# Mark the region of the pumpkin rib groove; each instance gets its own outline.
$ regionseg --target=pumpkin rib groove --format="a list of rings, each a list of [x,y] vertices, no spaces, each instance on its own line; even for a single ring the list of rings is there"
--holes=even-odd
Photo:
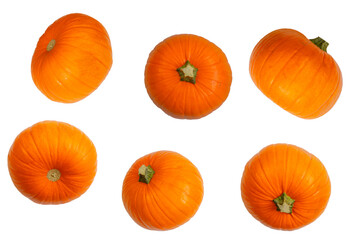
[[[294,76],[290,82],[289,80],[288,86],[287,84],[286,89],[289,89],[294,83],[304,69],[311,61],[309,58],[300,68],[295,74],[294,72]],[[289,107],[290,109],[293,103],[294,105],[299,98],[300,97],[295,97],[292,102],[290,100],[290,103],[285,106],[284,104],[283,110],[284,108],[287,112],[288,111]],[[277,102],[280,97],[279,95],[278,98],[274,98]],[[303,91],[306,92],[307,89],[305,87]],[[312,82],[310,81],[309,85],[311,86]],[[302,96],[301,94],[297,94],[297,95]]]
[[[175,59],[176,60],[172,55],[168,56],[164,53],[162,52],[165,50],[161,50],[161,52],[157,46],[150,54],[149,57],[150,61],[147,62],[153,64],[157,61],[160,65],[160,62],[164,64],[162,65],[169,66],[169,71],[171,71],[171,69],[176,69],[182,66],[180,64],[176,64],[174,63],[179,61],[170,61]],[[154,59],[155,58],[151,58],[151,57],[156,54],[157,55],[161,55],[164,57],[161,57],[161,61],[159,61],[158,57]]]
[[[162,210],[156,203],[156,200],[152,193],[151,194],[149,190],[150,196],[152,200],[153,201],[146,201],[145,198],[145,194],[143,194],[144,202],[145,202],[144,207],[145,205],[148,210],[148,215],[152,216],[151,217],[151,221],[154,221],[155,223],[156,224],[151,224],[151,228],[153,229],[157,226],[161,226],[162,225],[158,220],[158,218],[160,218],[164,217],[171,221],[171,220]],[[150,209],[155,209],[155,207],[158,211],[159,209],[161,214],[162,212],[162,216],[155,217]],[[151,207],[147,206],[150,205],[151,205]],[[154,204],[153,202],[154,200]]]
[[[47,165],[46,161],[43,160],[47,158],[44,158],[44,157],[38,147],[34,137],[32,133],[29,130],[29,135],[32,140],[33,144],[33,147],[34,145],[36,152],[37,150],[37,155],[40,156],[41,162],[45,163],[45,164],[49,169],[50,167],[51,166]]]
[[[91,26],[87,24],[85,25],[80,25],[67,27],[66,30],[62,31],[62,35],[66,35],[68,31],[69,32],[73,32],[71,31],[79,32],[74,30],[79,29],[87,29],[95,32],[90,35],[97,35],[95,36],[102,35],[106,38],[106,40],[110,41],[108,34],[105,29],[102,26],[102,31],[99,31],[98,29]],[[99,27],[99,24],[97,24],[97,27]],[[90,34],[88,31],[87,34]],[[105,31],[107,34],[104,34]]]
[[[84,50],[85,49],[80,48],[77,46],[75,46],[69,43],[61,43],[61,45],[71,47],[77,50],[78,51],[85,53],[86,55],[90,55],[89,52]],[[107,69],[107,65],[102,61],[98,58],[97,57],[93,57],[91,58],[97,61],[97,62],[101,64],[101,66],[103,66],[105,70]]]
[[[313,85],[313,82],[311,81],[310,80],[306,87],[304,87],[304,88],[300,94],[298,94],[298,97],[286,107],[289,108],[290,108],[294,106],[297,102],[301,101],[301,99],[303,99],[305,92],[306,94],[307,89]],[[324,53],[323,56],[322,61],[321,63],[316,71],[313,76],[313,79],[315,79],[318,74],[319,74],[322,67],[324,63],[325,57]],[[288,87],[292,85],[294,81],[295,80],[292,80]],[[294,79],[296,79],[299,73],[299,72],[295,75]],[[305,66],[304,64],[301,70],[301,71],[303,70]],[[305,63],[309,63],[310,62],[310,58],[309,60]],[[321,95],[319,93],[317,97]],[[300,112],[299,114],[301,114]]]
[[[198,90],[196,91],[200,93],[197,95],[197,97],[202,99],[202,102],[206,103],[210,109],[212,106],[212,104],[208,101],[210,100],[206,98],[206,94],[204,90],[200,88],[195,89]],[[202,112],[201,113],[202,115]]]
[[[207,86],[201,82],[199,80],[198,84],[202,86],[202,88],[206,88],[211,94],[215,96],[220,100],[223,99],[221,97],[217,95],[214,91]]]
[[[158,220],[158,218],[156,218],[153,214],[151,209],[153,208],[150,208],[155,206],[153,205],[150,207],[148,206],[151,201],[147,201],[146,196],[147,195],[143,193],[138,195],[142,196],[143,200],[142,202],[144,202],[143,206],[145,206],[147,214],[147,216],[151,215],[150,216],[152,220],[153,221],[154,221],[156,225],[161,226],[161,224]],[[142,189],[143,192],[149,192],[145,190],[147,189]],[[154,224],[150,224],[152,225],[149,227],[153,228],[154,226]],[[152,195],[149,196],[153,197]]]
[[[90,51],[88,51],[76,45],[74,45],[68,42],[75,42],[77,38],[73,37],[63,36],[58,39],[58,44],[62,46],[69,47],[73,48],[80,52],[86,53],[86,54],[91,56],[91,55]],[[101,42],[95,42],[97,43],[92,43],[91,46],[94,46],[99,49],[98,50],[97,52],[103,52],[104,55],[108,55],[104,53],[107,51],[106,50],[109,46],[110,45],[111,47],[111,43],[109,41],[108,45],[105,44]],[[106,64],[98,58],[94,56],[92,56],[93,58],[98,60],[99,63],[106,69],[108,68]],[[112,63],[112,60],[110,59],[107,60]],[[112,56],[112,53],[107,53],[111,56]],[[54,48],[52,51],[56,50],[55,49],[55,46]]]
[[[175,185],[170,183],[165,183],[169,186],[173,186],[171,187],[176,188],[180,190],[182,189],[177,188],[179,187]],[[192,183],[194,182],[187,182],[187,181],[185,182],[189,185],[192,185],[194,189],[196,186]],[[190,194],[188,197],[188,198],[192,200],[194,202],[196,202],[195,199],[194,200]],[[186,194],[188,195],[187,192]],[[198,177],[197,175],[196,177]],[[184,177],[184,174],[183,175]]]
[[[251,55],[251,58],[257,58],[260,53],[264,51],[264,49],[270,48],[272,44],[272,42],[271,40],[279,38],[279,36],[274,35],[270,36],[271,34],[271,32],[268,36],[268,39],[261,38],[263,39],[259,42],[264,41],[263,44],[260,45],[259,43],[255,46],[253,51]],[[254,69],[255,64],[251,64],[251,60],[249,70],[251,73],[255,70]],[[266,57],[261,65],[262,66],[267,60],[267,59]]]
[[[22,152],[26,154],[29,159],[30,157],[31,163],[31,164],[27,162],[24,162],[21,157],[18,156],[17,159],[21,161],[20,162],[24,165],[28,165],[32,166],[36,169],[44,167],[45,165],[38,163],[40,162],[35,161],[33,157],[28,153],[22,145],[23,144],[20,144],[23,149],[23,151]],[[9,150],[11,151],[11,154],[15,154],[16,157],[17,153],[13,150]]]
[[[24,168],[28,168],[30,170],[28,171],[35,172],[39,170],[38,166],[28,163],[23,162],[22,158],[18,157],[16,153],[15,152],[11,150],[12,151],[11,154],[12,154],[15,159],[16,157],[17,163],[18,161],[17,165],[20,165]],[[15,171],[17,170],[13,167],[15,166],[10,165],[9,167],[14,171]],[[22,174],[24,174],[23,172]]]
[[[46,200],[46,199],[42,200],[38,200],[37,197],[43,194],[44,192],[48,187],[48,184],[50,183],[46,183],[42,181],[42,183],[43,187],[35,194],[28,195],[28,194],[27,192],[27,197],[28,197],[32,200],[39,203],[43,203],[44,200]]]
[[[97,86],[90,86],[88,83],[88,82],[82,80],[82,78],[76,75],[74,75],[74,73],[70,71],[66,70],[65,71],[65,72],[77,81],[79,82],[88,88],[89,88],[90,91],[97,88]],[[60,68],[65,69],[67,68],[65,67],[56,59],[54,59],[60,67]],[[62,58],[66,59],[67,62],[72,62],[71,60],[66,57],[67,56],[62,55]],[[87,91],[88,93],[88,90]]]
[[[258,199],[266,200],[270,200],[266,197],[266,193],[260,188],[261,184],[260,184],[258,179],[254,176],[250,176],[251,179],[253,179],[253,182],[251,182],[257,186],[255,187],[250,188],[246,187],[243,187],[242,193],[247,192],[248,192],[257,193],[255,194]],[[247,198],[244,194],[244,198],[246,198],[247,200]]]
[[[317,111],[321,111],[322,108],[326,105],[327,105],[328,101],[330,101],[334,96],[335,93],[336,95],[338,91],[337,91],[341,86],[342,88],[342,80],[340,81],[338,81],[336,86],[332,92],[331,95],[329,95],[326,101],[319,107]],[[314,114],[310,114],[310,115],[304,117],[312,117],[313,115]],[[338,94],[340,95],[340,90]],[[325,111],[324,115],[326,113]],[[333,59],[332,61],[334,61]],[[341,76],[340,77],[341,79]]]
[[[146,83],[146,86],[149,87],[153,86],[157,87],[160,84],[168,86],[171,86],[172,84],[172,79],[171,79],[172,77],[170,76],[168,77],[164,77],[158,78],[157,82]]]
[[[198,95],[198,100],[199,98],[203,100],[201,101],[205,103],[208,105],[209,109],[212,107],[212,106],[209,101],[206,97],[206,96],[203,90],[201,90],[198,88],[197,87],[197,91],[201,93]],[[199,111],[200,115],[201,115],[204,113],[201,111]]]
[[[52,91],[54,90],[50,90],[50,89],[46,82],[45,82],[41,80],[35,80],[36,84],[35,85],[40,87],[41,91],[47,94],[44,95],[48,96],[49,95],[53,99],[56,94]],[[56,79],[55,80],[60,86],[62,86],[62,85],[55,76],[53,70],[49,67],[51,72],[52,72],[52,79]],[[40,73],[36,76],[40,76],[43,75],[41,71],[39,70],[45,68],[44,65],[44,61],[41,62],[43,63],[41,68],[38,68],[38,73]],[[64,98],[60,97],[57,97],[63,101],[67,101]],[[46,65],[46,66],[50,66],[49,65],[48,61]],[[49,56],[51,56],[50,54]]]
[[[178,55],[178,50],[173,48],[167,41],[162,42],[168,47],[168,49],[171,53],[169,55],[178,62],[182,64],[176,67],[178,68],[181,67],[181,66],[186,63],[181,60],[182,55],[178,56],[179,54]],[[176,44],[177,47],[181,46],[181,44]]]
[[[170,91],[167,96],[162,100],[162,103],[160,103],[160,107],[164,107],[163,106],[167,104],[165,103],[169,100],[166,100],[173,95],[176,90],[176,88],[179,88],[180,84],[181,84],[183,83],[179,81],[176,85],[173,85],[175,86],[171,89],[171,93]],[[174,100],[176,100],[175,98]]]
[[[55,71],[56,67],[55,68],[53,64],[57,61],[54,57],[52,62],[50,62],[50,70],[53,74],[53,75],[55,78],[58,84],[62,87],[68,92],[70,92],[76,94],[83,94],[83,92],[79,92],[78,89],[74,90],[76,89],[69,88],[67,84],[66,85],[66,81],[62,81],[62,80],[56,73],[56,69]]]
[[[210,81],[214,82],[218,84],[222,84],[226,86],[228,88],[230,88],[229,85],[226,85],[222,82],[218,81],[215,79],[211,77],[207,76],[206,78],[209,82]],[[204,80],[200,78],[198,81],[199,82],[204,82],[201,80]]]
[[[311,156],[310,157],[308,160],[308,164],[304,171],[303,171],[304,173],[298,181],[298,185],[294,188],[293,193],[296,194],[297,194],[298,190],[305,178],[307,173],[309,172],[310,167],[311,167],[313,162]]]
[[[146,220],[148,217],[147,215],[143,217],[140,216],[142,215],[144,215],[142,214],[138,216],[140,217],[139,218],[143,220],[144,226],[145,226],[152,229],[156,227],[155,226],[154,223],[146,224],[147,220]],[[144,194],[145,190],[143,187],[138,193],[138,198],[140,198],[145,199]],[[157,219],[158,218],[154,218],[155,224],[159,224],[159,223]],[[144,204],[145,206],[147,203],[147,201],[145,201]],[[141,204],[140,209],[142,206]],[[143,211],[141,211],[142,213],[143,213]],[[143,202],[142,200],[141,202]],[[145,217],[146,219],[144,219]]]
[[[136,213],[135,215],[139,221],[144,225],[142,226],[150,227],[151,229],[151,226],[150,226],[145,223],[146,221],[143,220],[140,216],[142,216],[138,213],[139,212],[135,210],[134,212]],[[138,199],[140,198],[140,194],[139,193],[140,191],[134,193],[136,194],[135,195],[134,200],[136,203],[137,206],[139,201]],[[141,206],[138,207],[141,208]]]
[[[63,82],[62,82],[51,64],[52,63],[48,64],[49,68],[49,71],[51,71],[53,76],[53,79],[55,79],[55,81],[60,85],[58,86],[64,89],[68,92],[77,93],[72,90],[66,87]],[[48,92],[53,96],[51,97],[55,97],[57,95],[52,91]],[[61,101],[66,101],[66,98],[58,97],[56,97],[61,99]],[[47,89],[49,90],[48,86]]]
[[[265,64],[272,55],[277,51],[278,47],[280,47],[283,43],[287,41],[288,40],[283,40],[283,41],[277,44],[275,48],[274,46],[274,49],[269,53],[268,54],[265,58],[265,61],[264,59],[262,66],[261,64],[259,71],[257,72],[261,73],[258,75],[262,75],[261,74],[263,70],[263,68]],[[253,64],[254,67],[257,64]],[[257,83],[260,85],[260,82]]]
[[[168,198],[166,194],[163,193],[161,189],[156,186],[153,186],[153,188],[156,188],[158,193],[162,195],[163,196],[162,198],[167,200],[167,201],[169,204],[170,205],[175,209],[177,209],[179,213],[180,213],[185,217],[187,217],[187,214],[182,211],[182,210],[177,208],[176,204],[175,204]]]
[[[282,191],[285,193],[289,192],[288,191],[287,187],[285,186],[288,186],[288,170],[289,172],[288,168],[289,150],[288,145],[285,149],[285,157],[284,166],[285,164],[284,169],[285,169],[283,178],[281,182],[282,187]]]
[[[271,189],[275,196],[276,194],[276,192],[271,183],[269,180],[268,176],[267,175],[263,166],[263,164],[261,160],[260,160],[259,161],[259,165],[266,180]],[[261,156],[259,153],[259,160],[260,158],[260,156]]]
[[[160,211],[161,212],[162,212],[165,217],[171,222],[171,224],[175,226],[176,225],[177,225],[172,218],[171,218],[167,215],[166,210],[165,212],[159,203],[157,197],[156,198],[153,192],[152,192],[150,193],[153,199],[155,204]],[[158,225],[161,226],[161,224]]]
[[[305,201],[308,197],[312,197],[316,195],[316,192],[313,192],[316,190],[311,189],[317,187],[315,188],[319,189],[320,185],[319,185],[321,180],[322,180],[324,172],[325,173],[327,173],[325,168],[322,168],[320,173],[317,179],[316,179],[312,182],[312,186],[308,187],[306,193],[310,192],[312,193],[308,196],[304,195],[303,199],[305,199]],[[314,186],[315,185],[317,186]]]
[[[291,85],[292,86],[293,85],[295,81],[307,65],[307,64],[311,62],[311,61],[310,57],[306,62],[304,62],[302,66],[297,70],[293,77],[291,81],[290,80],[288,84],[285,88],[284,86],[285,89],[289,89]],[[278,98],[274,98],[274,100],[279,101],[280,96],[276,97]],[[286,111],[289,107],[289,105],[283,107]]]
[[[273,76],[272,75],[272,79],[267,90],[268,94],[272,93],[271,92],[271,88],[274,83],[278,77],[279,75],[293,59],[296,54],[306,46],[307,45],[303,45],[301,46],[297,49],[294,52],[284,64],[277,73]],[[305,65],[304,63],[303,67]],[[308,60],[310,60],[309,58]],[[260,73],[261,75],[261,72]]]
[[[291,166],[291,163],[289,163],[290,156],[289,153],[290,152],[289,147],[287,147],[286,156],[286,165],[287,163],[286,173],[290,173],[287,175],[290,175],[291,182],[287,182],[286,186],[288,186],[287,189],[284,189],[285,194],[286,193],[290,191],[289,190],[293,188],[294,180],[293,176],[294,174],[293,170],[289,169],[289,166]],[[297,161],[293,160],[294,162],[293,164],[297,165],[299,160],[299,149],[296,148],[295,151],[296,160]],[[293,159],[295,159],[294,155],[292,158]],[[293,191],[290,192],[293,193]]]

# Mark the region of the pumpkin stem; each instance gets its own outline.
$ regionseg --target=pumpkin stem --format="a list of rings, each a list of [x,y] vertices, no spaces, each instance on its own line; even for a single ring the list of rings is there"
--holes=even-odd
[[[318,37],[317,38],[311,39],[309,40],[312,42],[318,47],[322,50],[326,52],[327,52],[327,48],[329,44],[329,43],[322,39],[323,38]]]
[[[53,181],[51,182],[55,182],[59,180],[61,175],[60,171],[56,169],[52,169],[48,171],[47,176],[48,180]]]
[[[51,51],[54,47],[56,43],[56,42],[53,38],[48,44],[46,49],[47,51]]]
[[[189,82],[195,84],[195,80],[198,69],[192,65],[189,61],[185,61],[187,62],[182,66],[177,69],[177,73],[178,72],[180,76],[180,80],[183,81]]]
[[[285,193],[283,193],[277,198],[273,200],[277,208],[277,212],[278,211],[291,214],[292,212],[293,205],[295,201],[289,196]]]
[[[155,173],[155,172],[151,167],[149,164],[148,166],[142,165],[139,169],[138,173],[139,175],[139,182],[143,182],[144,183],[149,184],[152,178]]]

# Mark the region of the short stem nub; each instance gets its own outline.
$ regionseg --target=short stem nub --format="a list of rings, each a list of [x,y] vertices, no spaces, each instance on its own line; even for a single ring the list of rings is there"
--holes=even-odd
[[[48,171],[47,176],[48,180],[53,181],[51,182],[55,182],[59,180],[61,175],[60,171],[56,169],[52,169]]]
[[[327,48],[329,44],[329,43],[325,41],[325,40],[320,37],[316,37],[318,38],[311,39],[309,40],[322,50],[326,52],[327,52]]]
[[[188,61],[186,61],[186,63],[182,66],[177,69],[177,73],[178,72],[180,76],[180,80],[183,81],[189,82],[195,84],[196,80],[196,76],[198,69]]]
[[[54,47],[56,43],[56,42],[53,38],[48,44],[46,49],[47,51],[51,51]]]
[[[155,173],[155,172],[151,167],[150,165],[147,166],[143,165],[139,168],[138,175],[139,173],[139,182],[140,182],[144,183],[149,184],[152,178]]]
[[[291,214],[292,212],[292,210],[295,200],[294,200],[289,196],[285,193],[283,193],[277,198],[273,200],[277,208],[277,211],[284,212],[282,213],[287,213]]]

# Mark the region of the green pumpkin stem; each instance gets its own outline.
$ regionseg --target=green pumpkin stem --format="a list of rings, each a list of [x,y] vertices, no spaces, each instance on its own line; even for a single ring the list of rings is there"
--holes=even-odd
[[[311,39],[309,40],[322,50],[326,52],[327,52],[327,48],[329,44],[329,43],[322,39],[323,38],[318,37],[317,38]]]
[[[155,172],[151,167],[150,165],[147,166],[143,165],[139,168],[138,175],[139,173],[139,182],[140,182],[144,183],[149,184],[152,178],[155,173]]]
[[[180,76],[180,80],[183,81],[189,82],[195,84],[196,80],[196,76],[198,69],[188,61],[186,61],[186,63],[182,66],[177,69],[177,73],[178,72]]]
[[[289,196],[285,193],[283,193],[277,198],[273,200],[277,208],[277,211],[284,212],[282,213],[287,213],[291,214],[292,212],[292,210],[295,200],[294,200]]]

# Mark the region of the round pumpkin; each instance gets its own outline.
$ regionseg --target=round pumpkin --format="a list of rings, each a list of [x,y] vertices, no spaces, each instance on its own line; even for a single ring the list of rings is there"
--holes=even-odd
[[[45,121],[36,124],[26,129],[17,136],[9,151],[8,158],[8,166],[11,178],[17,189],[25,196],[36,203],[45,204],[62,204],[74,200],[83,194],[90,186],[95,176],[97,167],[97,156],[95,147],[89,138],[82,132],[78,129],[66,123],[53,121]]]
[[[170,116],[181,119],[196,119],[201,118],[209,114],[221,106],[228,96],[232,80],[232,74],[230,66],[225,55],[220,48],[211,42],[199,36],[188,34],[182,34],[169,37],[157,45],[150,54],[146,65],[145,74],[145,86],[150,97],[155,104],[157,106]]]
[[[147,155],[137,160],[131,167],[127,173],[123,183],[122,196],[124,205],[126,210],[134,221],[139,225],[144,228],[152,230],[166,230],[173,229],[183,224],[195,215],[201,203],[203,196],[203,180],[197,168],[187,159],[183,156],[175,152],[167,151],[159,151]]]
[[[66,15],[59,19],[49,26],[45,32],[40,38],[32,58],[31,71],[33,80],[38,89],[47,97],[52,100],[57,102],[68,103],[76,102],[86,97],[99,87],[107,75],[112,65],[112,51],[109,37],[107,32],[100,22],[89,16],[77,13]]]
[[[339,67],[333,58],[327,52],[328,43],[319,37],[311,40],[307,39],[304,35],[297,31],[290,29],[279,29],[268,34],[256,45],[251,55],[250,62],[250,74],[253,81],[258,88],[270,99],[282,108],[291,113],[301,118],[308,119],[318,118],[328,112],[334,105],[338,99],[342,88],[342,75]]]
[[[265,147],[246,164],[241,181],[241,193],[244,204],[250,214],[266,226],[276,229],[287,230],[294,230],[309,224],[319,217],[326,208],[330,196],[331,188],[330,180],[325,168],[318,158],[303,149],[293,145],[285,144],[276,144]]]

